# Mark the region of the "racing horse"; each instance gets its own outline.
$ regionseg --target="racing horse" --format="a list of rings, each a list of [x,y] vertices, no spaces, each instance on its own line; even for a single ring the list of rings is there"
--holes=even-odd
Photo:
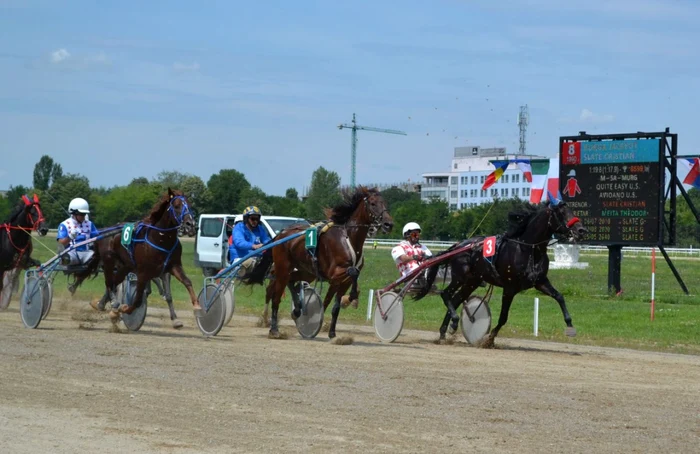
[[[122,313],[130,314],[141,304],[144,292],[149,282],[167,272],[176,277],[188,290],[195,313],[202,311],[190,281],[186,275],[181,262],[182,246],[178,238],[178,230],[183,225],[187,235],[194,230],[194,222],[186,198],[181,191],[169,189],[157,203],[147,217],[134,225],[130,241],[127,246],[122,244],[123,235],[119,235],[97,242],[95,253],[88,263],[84,271],[77,273],[76,282],[81,282],[90,275],[96,275],[100,264],[102,263],[106,289],[110,294],[110,299],[114,301],[116,288],[131,271],[138,276],[134,298],[130,305],[124,304],[110,312],[110,318],[116,325]]]
[[[440,339],[444,341],[448,326],[451,320],[450,332],[457,331],[459,320],[457,309],[483,281],[495,286],[503,288],[502,305],[497,324],[482,343],[482,347],[492,347],[500,329],[506,324],[510,307],[514,297],[518,293],[533,287],[556,300],[560,307],[567,327],[566,334],[572,337],[576,335],[564,298],[552,285],[547,277],[549,262],[547,247],[553,235],[565,237],[574,241],[582,240],[587,231],[563,201],[555,199],[538,206],[524,205],[522,211],[509,213],[509,228],[496,244],[496,256],[488,259],[483,256],[483,245],[475,246],[485,237],[476,237],[465,240],[436,255],[437,257],[457,248],[474,242],[475,247],[429,268],[424,286],[414,297],[417,301],[428,294],[436,277],[439,267],[451,266],[451,283],[440,293],[447,310],[440,331]]]
[[[42,213],[38,196],[34,194],[31,200],[27,195],[23,195],[20,202],[15,206],[8,219],[0,225],[0,292],[2,292],[5,272],[18,268],[27,268],[37,266],[41,263],[31,257],[32,249],[31,232],[36,230],[40,236],[45,236],[49,231]],[[15,279],[8,279],[8,284],[12,286]]]
[[[262,284],[270,269],[273,268],[274,277],[267,286],[266,301],[272,300],[272,311],[270,325],[270,337],[279,338],[278,319],[278,311],[280,302],[286,287],[290,290],[294,305],[291,318],[296,319],[301,315],[301,302],[299,298],[299,292],[302,280],[310,283],[318,279],[329,281],[329,289],[323,303],[324,313],[334,296],[336,301],[331,311],[332,317],[329,332],[329,338],[336,338],[336,325],[341,306],[358,305],[358,280],[363,261],[363,245],[370,231],[380,229],[386,233],[390,232],[393,227],[393,220],[388,212],[386,204],[379,191],[360,186],[353,192],[343,191],[343,201],[325,212],[330,221],[327,225],[327,230],[319,235],[315,254],[306,249],[304,236],[302,236],[274,247],[264,253],[261,259],[248,276],[241,279],[245,285]],[[296,233],[308,229],[308,225],[292,225],[281,232],[274,238],[277,241]],[[350,296],[345,294],[350,287]]]

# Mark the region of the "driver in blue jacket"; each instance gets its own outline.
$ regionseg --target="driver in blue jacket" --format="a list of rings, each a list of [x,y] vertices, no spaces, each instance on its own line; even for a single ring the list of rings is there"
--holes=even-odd
[[[99,235],[97,228],[87,217],[90,211],[88,202],[84,199],[80,198],[74,198],[69,205],[69,212],[71,216],[62,222],[58,227],[57,242],[65,248]],[[73,249],[67,254],[62,257],[63,264],[86,264],[95,252],[86,244]]]
[[[234,226],[232,238],[233,247],[238,258],[242,258],[251,252],[258,249],[270,241],[270,236],[265,227],[260,222],[262,214],[259,208],[255,206],[249,206],[244,210],[243,217],[243,222],[240,222]],[[255,265],[259,257],[251,257],[242,263],[238,273],[239,278],[245,276]]]

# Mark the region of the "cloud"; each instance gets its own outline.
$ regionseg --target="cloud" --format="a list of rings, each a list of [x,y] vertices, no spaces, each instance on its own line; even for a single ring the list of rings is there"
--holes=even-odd
[[[179,62],[175,62],[173,65],[173,70],[176,72],[180,73],[195,72],[199,71],[200,67],[200,65],[196,62],[190,63],[192,64],[187,64]]]
[[[581,112],[579,119],[581,122],[594,123],[609,123],[614,121],[614,116],[610,114],[597,114],[585,108]]]
[[[62,48],[55,51],[50,54],[50,59],[52,63],[59,63],[69,58],[70,58],[71,54],[64,48]]]

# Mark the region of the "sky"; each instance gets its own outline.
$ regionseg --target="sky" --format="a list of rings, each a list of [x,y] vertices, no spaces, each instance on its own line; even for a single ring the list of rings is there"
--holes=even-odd
[[[359,131],[357,150],[357,183],[420,182],[422,173],[448,171],[455,146],[507,147],[509,153],[518,151],[519,133],[517,117],[520,106],[528,104],[527,153],[552,157],[557,151],[559,137],[585,131],[595,134],[669,130],[679,134],[679,155],[700,154],[700,2],[695,0],[575,0],[287,1],[66,1],[0,0],[0,189],[18,185],[31,186],[34,164],[47,153],[67,172],[85,175],[93,187],[123,185],[138,177],[154,178],[162,170],[176,170],[200,176],[205,182],[222,168],[234,168],[268,194],[281,195],[291,186],[302,192],[319,166],[339,173],[343,185],[350,182],[350,130],[337,128],[356,114],[359,125],[406,131],[407,136]]]

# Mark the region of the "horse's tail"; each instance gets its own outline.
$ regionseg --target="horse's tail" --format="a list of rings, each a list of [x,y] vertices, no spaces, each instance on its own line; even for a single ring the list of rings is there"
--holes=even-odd
[[[100,249],[98,245],[100,241],[98,241],[95,246],[93,255],[92,256],[86,265],[87,265],[85,269],[74,274],[75,278],[75,283],[73,284],[76,288],[80,286],[85,280],[89,278],[93,278],[97,276],[99,272],[99,266],[101,262]]]
[[[244,285],[251,285],[258,284],[263,285],[265,279],[273,263],[273,258],[272,249],[263,252],[261,258],[249,274],[243,278],[241,280]]]
[[[414,300],[419,300],[426,296],[430,291],[435,280],[439,269],[442,266],[446,266],[448,263],[437,263],[429,267],[424,285],[413,297]]]

